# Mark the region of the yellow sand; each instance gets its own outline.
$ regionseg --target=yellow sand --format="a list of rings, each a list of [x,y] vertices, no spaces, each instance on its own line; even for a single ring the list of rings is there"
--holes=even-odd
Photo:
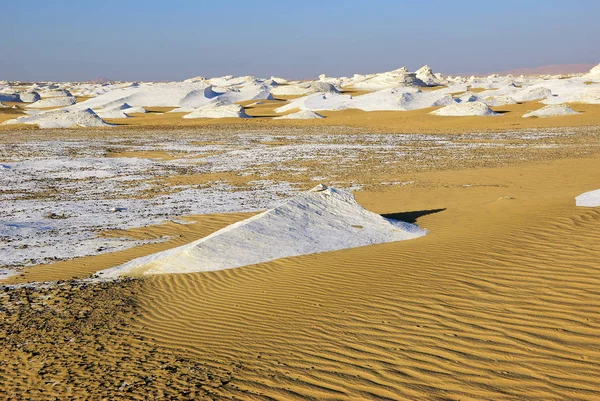
[[[210,390],[212,398],[265,399],[420,399],[433,400],[530,399],[535,400],[600,399],[600,244],[600,209],[574,207],[574,196],[600,187],[600,156],[591,146],[592,157],[574,158],[588,145],[575,141],[559,149],[515,150],[517,158],[504,167],[460,169],[458,165],[480,165],[471,160],[458,160],[452,170],[413,172],[408,176],[380,176],[381,180],[415,180],[416,185],[374,188],[357,194],[358,201],[370,210],[415,222],[431,231],[426,238],[287,259],[220,272],[150,277],[134,295],[141,308],[129,316],[127,329],[100,335],[111,343],[117,334],[119,344],[136,344],[132,349],[119,346],[105,355],[93,346],[85,346],[63,358],[48,359],[50,366],[65,375],[70,368],[94,384],[99,380],[78,357],[89,354],[89,360],[133,361],[142,360],[157,369],[172,355],[182,355],[202,365],[233,374]],[[427,115],[427,111],[366,113],[353,110],[331,113],[326,120],[289,123],[306,127],[320,124],[347,125],[399,132],[443,131],[451,132],[555,126],[598,125],[599,106],[571,105],[583,115],[544,119],[523,119],[519,115],[542,104],[503,106],[509,112],[500,117],[440,117]],[[12,282],[82,277],[139,256],[190,242],[247,216],[249,214],[196,216],[192,225],[169,224],[126,231],[134,238],[157,238],[163,235],[182,235],[170,241],[114,253],[32,268]],[[183,371],[159,376],[166,387],[180,394],[193,387]],[[6,370],[5,381],[44,390],[45,382],[21,374],[17,367]],[[289,125],[267,119],[227,121],[249,127],[273,127]],[[139,116],[152,125],[172,125],[177,115]],[[366,164],[365,171],[348,171],[349,177],[376,178],[379,167]],[[201,182],[215,178],[171,176],[169,184]],[[270,114],[276,102],[268,102],[247,112]],[[491,154],[483,149],[472,156],[484,164]],[[147,399],[144,387],[138,387],[137,399]],[[195,124],[225,124],[221,121],[191,121]],[[11,354],[15,366],[30,366]],[[78,388],[70,392],[82,396],[88,391]],[[171,154],[158,152],[152,157],[169,158]]]
[[[596,378],[600,376],[600,251],[600,210],[574,207],[574,195],[600,186],[600,156],[583,159],[567,159],[499,168],[419,173],[414,176],[424,185],[388,188],[384,191],[358,193],[358,200],[369,210],[411,220],[432,231],[421,239],[280,260],[269,263],[213,273],[155,276],[147,279],[139,296],[142,311],[133,324],[134,330],[150,342],[222,369],[237,363],[241,366],[231,383],[214,390],[216,397],[250,399],[459,399],[463,400],[486,399],[598,399],[600,391]],[[212,230],[243,216],[216,215]],[[124,262],[123,255],[105,255],[105,265]]]
[[[222,395],[239,395],[242,388],[252,394],[283,400],[310,397],[318,399],[599,399],[600,387],[596,379],[600,374],[600,230],[600,210],[574,207],[574,195],[598,187],[600,180],[600,156],[591,159],[554,161],[520,167],[422,174],[431,184],[424,188],[397,188],[379,193],[359,193],[358,200],[371,210],[382,213],[413,212],[419,224],[432,232],[422,239],[300,257],[214,273],[158,276],[147,280],[142,314],[137,324],[139,332],[153,337],[160,345],[185,350],[200,359],[224,363],[240,361],[245,365],[235,381],[238,388],[222,387]]]

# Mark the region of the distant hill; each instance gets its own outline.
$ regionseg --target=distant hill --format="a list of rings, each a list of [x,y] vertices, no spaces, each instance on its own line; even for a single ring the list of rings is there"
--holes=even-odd
[[[583,73],[587,72],[597,64],[557,64],[555,65],[549,65],[530,68],[522,68],[499,72],[499,74],[504,75],[532,75],[555,74]]]

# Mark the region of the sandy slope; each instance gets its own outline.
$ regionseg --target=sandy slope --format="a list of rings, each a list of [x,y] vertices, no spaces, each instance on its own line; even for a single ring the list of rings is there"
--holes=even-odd
[[[560,161],[532,166],[447,173],[430,173],[430,188],[406,188],[374,194],[362,193],[358,200],[373,210],[386,213],[414,211],[420,225],[431,230],[430,235],[417,240],[302,257],[214,273],[155,277],[149,280],[137,329],[167,347],[182,348],[204,360],[244,360],[244,370],[237,376],[236,385],[252,394],[281,399],[312,397],[323,399],[598,399],[600,388],[594,378],[600,374],[600,296],[599,210],[575,208],[573,197],[581,191],[599,185],[600,158]],[[222,388],[224,395],[240,394],[236,388]]]

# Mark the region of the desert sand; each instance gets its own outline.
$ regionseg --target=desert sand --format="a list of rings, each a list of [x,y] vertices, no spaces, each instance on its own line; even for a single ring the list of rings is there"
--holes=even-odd
[[[598,187],[600,161],[597,134],[573,137],[563,147],[567,153],[546,153],[539,149],[526,150],[496,167],[461,168],[460,163],[402,175],[418,185],[380,187],[355,193],[359,202],[370,211],[418,224],[431,232],[419,239],[278,260],[272,262],[216,272],[156,276],[121,284],[81,285],[70,281],[48,289],[5,290],[2,300],[2,391],[15,398],[63,395],[144,399],[149,397],[277,399],[597,399],[600,391],[595,379],[600,373],[598,322],[600,318],[598,263],[598,209],[575,207],[574,196]],[[192,225],[169,224],[130,230],[131,236],[181,235],[169,242],[132,248],[125,251],[28,268],[25,274],[6,280],[13,283],[89,277],[94,272],[140,256],[190,242],[249,215],[244,213],[191,217]],[[590,153],[579,158],[583,147]],[[15,308],[16,298],[25,302]],[[359,177],[363,172],[349,171]]]
[[[458,117],[430,114],[442,106],[403,111],[307,110],[300,115],[326,117],[315,119],[271,119],[298,111],[274,111],[302,95],[270,96],[252,82],[249,100],[235,101],[250,118],[182,118],[191,111],[171,112],[175,107],[143,105],[147,113],[132,113],[129,118],[103,119],[110,127],[47,130],[24,124],[0,125],[0,177],[4,207],[0,230],[7,274],[0,282],[0,393],[8,399],[61,399],[422,400],[595,400],[600,398],[600,237],[600,209],[595,206],[596,195],[586,197],[588,207],[576,206],[576,197],[600,189],[600,104],[566,102],[577,114],[543,118],[522,116],[553,103],[551,97],[490,108],[499,115]],[[93,274],[160,252],[194,243],[224,228],[272,208],[322,182],[351,191],[370,218],[400,220],[428,231],[411,239],[289,257],[223,270],[98,281]],[[401,70],[351,79],[364,87],[378,87],[396,79],[417,79]],[[26,114],[24,103],[3,101],[11,107],[0,109],[0,123]],[[72,85],[80,106],[103,95],[88,92],[99,88]],[[323,76],[315,85],[336,95],[338,79]],[[353,98],[375,93],[371,90],[345,89]],[[418,74],[426,81],[440,80],[425,67]],[[295,92],[315,89],[305,83],[296,83]],[[290,248],[300,237],[282,235]],[[473,87],[467,98],[491,89]],[[186,101],[204,101],[196,90]],[[214,78],[215,86],[237,78]],[[239,252],[238,242],[227,251]],[[245,93],[232,91],[234,100]]]

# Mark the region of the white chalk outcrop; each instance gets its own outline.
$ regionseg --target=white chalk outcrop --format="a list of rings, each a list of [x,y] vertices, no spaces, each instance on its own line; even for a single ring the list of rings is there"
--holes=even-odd
[[[368,211],[358,204],[351,193],[321,185],[312,190],[301,194],[277,207],[245,220],[229,226],[195,242],[176,248],[133,260],[123,265],[97,272],[97,277],[112,278],[129,275],[137,276],[158,274],[199,272],[228,269],[265,262],[281,258],[344,249],[388,242],[407,240],[425,235],[426,231],[413,224],[387,219],[379,215]]]
[[[590,70],[588,74],[586,74],[585,78],[596,78],[600,79],[600,64],[598,64]]]
[[[300,111],[286,115],[278,117],[273,118],[275,119],[321,119],[325,118],[325,117],[315,112],[308,110],[300,110]]]
[[[500,114],[495,112],[486,104],[481,102],[462,102],[460,103],[451,104],[434,111],[429,114],[432,114],[442,116],[496,116]]]
[[[561,103],[560,105],[552,105],[546,106],[540,109],[527,113],[523,115],[524,118],[533,117],[538,117],[542,118],[560,116],[581,114],[570,107]]]
[[[96,114],[90,109],[78,111],[69,111],[62,109],[42,112],[33,115],[18,117],[18,118],[6,121],[4,124],[36,124],[41,128],[63,128],[86,127],[107,127],[112,125],[106,123]]]
[[[126,103],[114,103],[113,103],[102,109],[95,110],[97,115],[104,119],[109,118],[109,119],[124,118],[129,118],[131,113],[147,113],[146,109],[142,107],[133,107]]]
[[[600,207],[600,189],[584,193],[576,197],[576,206],[589,207]]]
[[[186,119],[205,118],[252,118],[245,111],[242,106],[235,104],[223,104],[221,101],[214,104],[209,104],[196,109],[182,118]]]
[[[409,72],[405,67],[399,69],[387,72],[376,74],[364,75],[356,74],[352,80],[348,82],[348,85],[360,90],[379,90],[389,88],[402,86],[415,87],[423,87],[428,85],[418,78],[416,73]]]
[[[474,93],[470,92],[467,91],[467,92],[456,98],[459,103],[462,102],[476,102],[487,103],[484,99]]]
[[[519,103],[531,101],[544,99],[552,97],[552,90],[545,87],[536,87],[534,88],[526,88],[515,92],[510,95],[515,101]]]
[[[20,102],[21,100],[19,94],[15,93],[0,93],[0,101],[5,102]]]
[[[517,104],[517,103],[513,97],[506,95],[502,95],[500,96],[487,98],[485,99],[485,103],[489,106],[495,107],[496,106],[502,106],[512,104]]]
[[[258,100],[273,99],[270,91],[270,87],[259,84],[249,83],[239,86],[231,82],[231,86],[223,87],[217,87],[213,84],[209,84],[205,82],[143,83],[136,86],[115,89],[83,102],[71,106],[68,110],[78,110],[88,108],[97,109],[106,108],[111,104],[126,103],[135,107],[178,107],[177,111],[185,111],[190,112],[194,109],[216,101],[223,101],[232,103],[250,100]],[[235,80],[231,79],[220,78],[214,80],[223,84]]]
[[[63,97],[72,97],[72,95],[70,91],[65,89],[49,89],[51,90],[46,90],[39,92],[39,93],[42,98]]]
[[[122,110],[118,109],[113,109],[111,110],[97,110],[96,113],[100,118],[105,119],[115,119],[126,118],[130,118],[130,116]]]
[[[77,102],[75,97],[52,97],[50,98],[45,98],[30,104],[25,107],[32,108],[42,108],[59,107],[63,107],[73,105]]]
[[[434,74],[432,70],[428,65],[425,65],[416,71],[416,77],[427,85],[430,86],[437,86],[447,84],[443,79],[440,74]]]
[[[29,103],[33,103],[38,101],[41,100],[41,96],[37,92],[33,91],[31,92],[23,92],[19,93],[19,97],[21,101],[22,102]]]
[[[278,96],[291,96],[304,95],[313,92],[309,85],[293,84],[283,84],[273,88],[271,91],[272,94]]]
[[[281,113],[297,109],[304,110],[304,109],[316,111],[323,110],[332,110],[357,109],[365,111],[375,111],[379,110],[400,111],[413,110],[431,107],[447,105],[455,103],[452,96],[443,91],[431,91],[421,92],[418,88],[406,87],[399,87],[397,88],[385,89],[355,97],[348,95],[328,93],[330,94],[319,93],[292,100],[287,104],[276,109],[276,112]]]
[[[314,92],[333,93],[339,93],[338,89],[334,84],[322,81],[311,82],[310,87]]]

